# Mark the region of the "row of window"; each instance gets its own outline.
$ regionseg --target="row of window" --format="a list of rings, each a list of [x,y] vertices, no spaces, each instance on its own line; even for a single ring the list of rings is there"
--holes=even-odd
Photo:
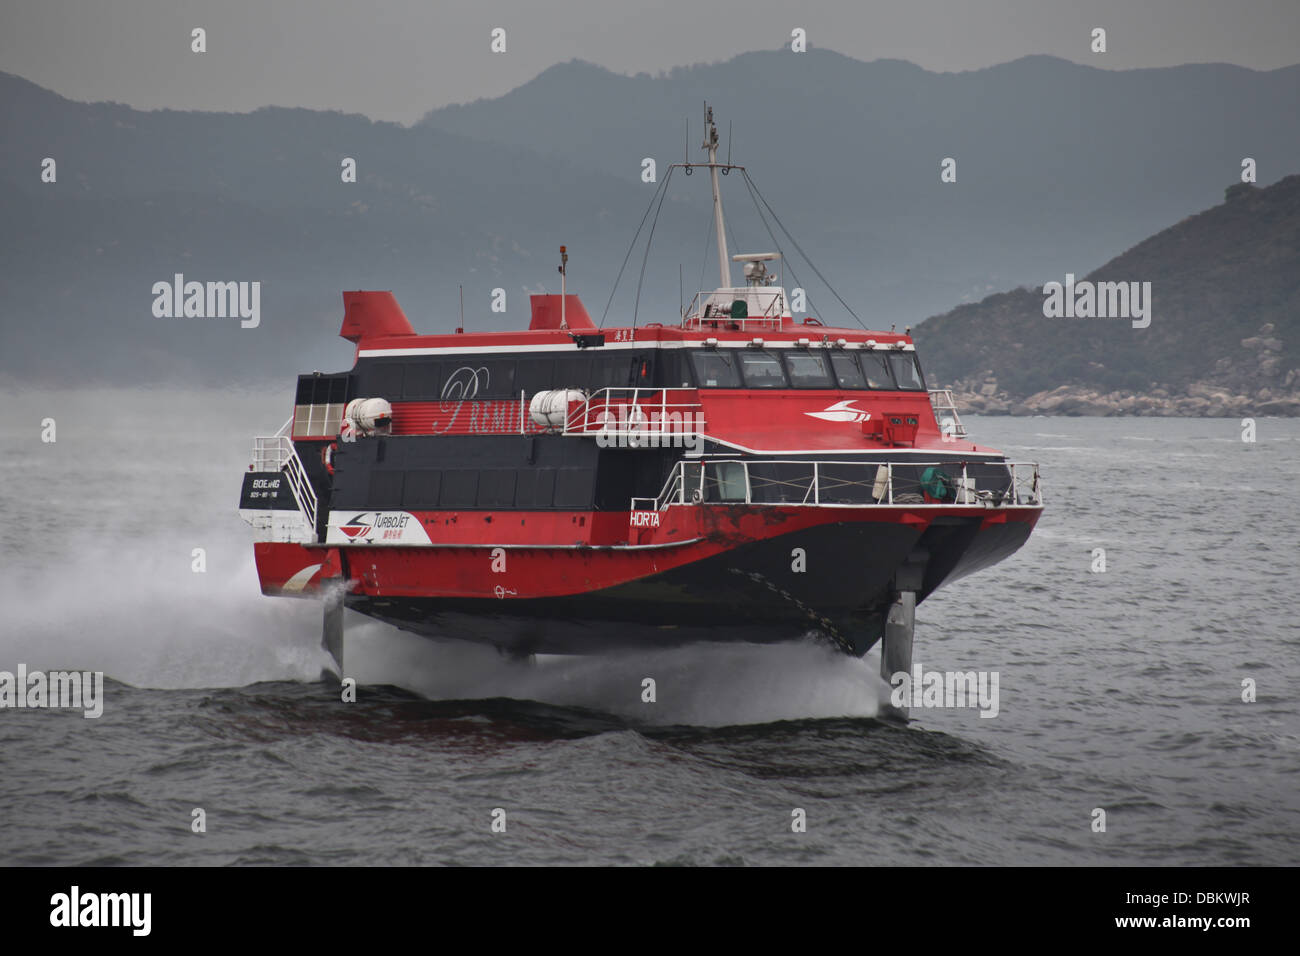
[[[863,350],[859,351],[790,349],[780,352],[746,348],[742,349],[716,349],[691,353],[697,386],[708,388],[763,388],[925,390],[926,386],[914,352]]]
[[[340,373],[327,375],[316,373],[308,375],[300,375],[295,400],[295,406],[305,406],[337,404],[341,405],[347,401],[349,378],[348,373]]]
[[[356,393],[412,401],[518,398],[521,393],[530,396],[544,390],[562,388],[598,389],[608,387],[649,386],[662,385],[654,380],[655,361],[652,355],[621,351],[596,355],[584,351],[574,355],[544,355],[522,358],[482,358],[467,356],[450,359],[431,358],[401,362],[363,360],[358,363]]]
[[[513,358],[477,358],[472,356],[399,361],[361,360],[356,370],[353,394],[411,401],[516,398],[549,389],[576,388],[592,391],[609,387],[659,387],[925,390],[926,386],[914,351],[721,348],[717,349],[648,351],[586,350],[578,354]],[[332,401],[339,382],[304,375],[299,395],[327,393]]]

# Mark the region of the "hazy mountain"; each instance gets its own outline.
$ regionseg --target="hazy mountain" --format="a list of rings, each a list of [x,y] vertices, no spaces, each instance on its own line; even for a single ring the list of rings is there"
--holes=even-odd
[[[1261,185],[1300,171],[1300,66],[1265,73],[1219,64],[1111,72],[1040,55],[969,73],[936,73],[893,59],[864,63],[826,50],[797,55],[786,50],[746,54],[724,63],[679,69],[658,77],[622,77],[581,61],[557,65],[505,97],[432,111],[422,124],[486,141],[523,145],[609,175],[631,176],[646,155],[662,164],[700,157],[702,99],[714,105],[724,143],[732,131],[732,161],[744,163],[794,235],[864,319],[876,325],[909,324],[956,304],[1053,273],[1083,272],[1193,210],[1213,204],[1239,173],[1244,156],[1257,160]],[[940,162],[948,156],[957,160],[957,183],[940,183]],[[750,207],[746,193],[735,187],[728,195],[728,213]],[[806,274],[801,276],[828,306],[829,298]],[[742,243],[763,245],[762,231]]]
[[[1225,201],[1152,236],[1077,281],[1082,282],[1151,282],[1150,326],[1140,329],[1124,318],[1045,317],[1043,286],[1001,293],[926,321],[915,333],[932,381],[955,384],[967,405],[986,411],[1081,413],[1190,413],[1228,415],[1250,412],[1300,414],[1300,176],[1291,176],[1267,188],[1238,184],[1227,189]],[[1064,274],[1044,278],[1064,284]]]
[[[554,283],[559,244],[567,239],[574,254],[570,282],[593,306],[602,305],[648,195],[623,182],[515,148],[477,142],[432,129],[413,129],[335,113],[270,108],[249,114],[135,111],[117,104],[75,104],[13,77],[0,76],[0,117],[8,134],[0,143],[0,325],[3,329],[0,373],[73,382],[88,376],[130,381],[180,377],[240,381],[349,364],[351,346],[338,338],[344,288],[392,288],[419,329],[448,331],[457,324],[457,284],[465,286],[466,322],[472,327],[527,325],[527,289]],[[226,319],[154,318],[152,286],[180,272],[190,281],[261,281],[261,326],[252,330]],[[490,289],[506,288],[508,312],[489,313]],[[341,183],[342,157],[358,160],[358,182]],[[41,183],[41,160],[56,158],[57,183]],[[698,215],[707,223],[707,204],[701,196]],[[675,273],[668,306],[676,310]],[[602,273],[591,269],[599,250]]]
[[[0,374],[50,380],[193,378],[238,381],[346,365],[350,352],[337,333],[343,288],[391,288],[420,330],[447,330],[456,324],[457,284],[464,284],[468,324],[502,329],[527,322],[526,289],[556,288],[557,245],[571,248],[570,285],[599,316],[656,185],[641,182],[641,160],[655,157],[660,179],[686,154],[685,121],[690,118],[690,157],[700,159],[700,103],[715,105],[724,138],[734,123],[733,161],[743,162],[802,247],[869,325],[900,327],[990,291],[1088,269],[1186,213],[1215,201],[1246,155],[1257,159],[1261,184],[1300,168],[1300,67],[1262,73],[1219,64],[1111,73],[1040,56],[968,73],[936,74],[898,61],[859,62],[830,52],[748,54],[720,64],[628,78],[582,63],[562,64],[502,98],[433,112],[414,129],[339,113],[276,108],[241,114],[134,110],[116,103],[74,103],[16,77],[0,73]],[[707,179],[678,173],[662,208],[640,298],[639,321],[673,320],[679,305],[679,275],[687,296],[713,282]],[[262,281],[261,327],[244,331],[232,320],[154,318],[151,287],[178,272],[198,281]],[[773,245],[738,174],[723,181],[734,251],[764,251]],[[846,319],[804,261],[791,254],[785,284],[803,285],[828,321]],[[618,290],[609,321],[629,322],[642,263],[638,247]],[[505,316],[487,311],[495,286],[509,293]],[[957,183],[940,183],[940,160],[957,158]],[[358,160],[358,183],[340,182],[342,158]],[[57,159],[57,183],[41,183],[41,159]]]

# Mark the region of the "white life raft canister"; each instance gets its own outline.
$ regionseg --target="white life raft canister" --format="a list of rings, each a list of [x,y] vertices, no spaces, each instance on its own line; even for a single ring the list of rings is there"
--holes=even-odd
[[[570,403],[586,401],[587,397],[586,393],[580,390],[569,389],[542,390],[533,396],[529,404],[529,414],[534,423],[545,428],[562,428],[566,422]]]

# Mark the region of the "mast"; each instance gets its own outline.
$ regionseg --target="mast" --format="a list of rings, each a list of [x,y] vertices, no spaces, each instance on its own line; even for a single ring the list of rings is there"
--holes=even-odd
[[[725,226],[719,181],[719,168],[717,158],[717,150],[719,142],[717,129],[713,119],[712,109],[705,104],[705,140],[702,147],[708,151],[716,228],[716,237],[720,275],[720,288],[731,288],[729,264],[725,234]]]
[[[558,270],[561,275],[562,286],[561,299],[561,318],[560,329],[568,330],[566,314],[567,288],[566,289],[568,255],[566,250],[566,246],[561,245],[560,249],[561,257],[561,264]]]

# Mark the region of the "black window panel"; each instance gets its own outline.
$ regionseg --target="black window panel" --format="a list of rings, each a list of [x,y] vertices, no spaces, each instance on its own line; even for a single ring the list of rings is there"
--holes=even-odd
[[[880,390],[892,390],[896,388],[893,378],[889,371],[887,363],[883,353],[872,350],[865,350],[859,353],[860,364],[867,380],[868,388]]]
[[[530,396],[540,391],[555,388],[555,372],[556,362],[554,357],[549,357],[523,359],[518,362],[515,381],[516,391],[521,390]]]
[[[364,358],[359,360],[350,376],[349,394],[354,397],[381,397],[393,400],[401,399],[405,364],[383,359]]]
[[[556,474],[552,469],[534,472],[536,476],[535,495],[538,508],[548,508],[553,506]]]
[[[514,506],[515,496],[516,473],[513,469],[481,470],[479,477],[477,496],[478,507],[494,507],[509,508]]]
[[[467,508],[474,507],[476,503],[479,472],[475,470],[448,470],[443,472],[441,492],[439,500],[442,507],[457,508]]]
[[[594,470],[589,468],[562,468],[557,470],[554,498],[554,505],[559,508],[582,508],[591,506],[594,486]]]
[[[399,399],[403,394],[403,385],[405,365],[396,363],[385,363],[377,368],[372,369],[362,376],[358,376],[358,387],[365,386],[366,391],[355,391],[352,393],[366,397],[381,397],[391,399]]]
[[[834,387],[834,382],[826,355],[822,352],[814,352],[798,349],[786,351],[784,356],[787,374],[793,388],[823,389]]]
[[[695,372],[695,378],[699,388],[742,388],[738,365],[738,361],[735,350],[706,350],[692,353],[691,357]]]
[[[514,388],[514,360],[479,360],[468,356],[463,362],[445,362],[443,370],[445,379],[440,396],[448,400],[467,399],[477,400],[512,397]]]
[[[335,375],[305,375],[299,376],[295,400],[295,405],[305,405],[335,403],[344,403],[347,399],[349,373],[342,373]]]
[[[515,499],[517,507],[529,509],[541,506],[537,500],[537,476],[539,471],[529,468],[517,472]]]
[[[763,350],[742,349],[739,356],[742,372],[746,387],[753,388],[782,388],[787,387],[786,377],[779,358],[774,354]]]
[[[616,352],[598,357],[594,360],[592,370],[593,385],[597,388],[606,388],[616,385],[622,385],[628,366],[628,357],[626,353]]]
[[[654,377],[655,355],[651,352],[646,352],[633,359],[630,384],[634,387],[642,388],[654,386]]]
[[[547,509],[552,507],[554,490],[555,474],[552,469],[526,468],[518,471],[516,478],[515,502],[518,508],[531,509]]]
[[[891,370],[900,389],[909,390],[925,390],[926,386],[915,353],[903,352],[889,352],[888,357]]]
[[[370,474],[368,503],[372,508],[380,510],[395,510],[403,507],[403,495],[404,473],[400,471],[373,470]]]
[[[690,387],[694,381],[687,354],[683,351],[678,349],[665,350],[657,359],[657,384],[667,388]]]
[[[439,508],[441,481],[442,474],[440,470],[420,469],[406,472],[404,488],[404,500],[408,508],[434,509]]]
[[[559,355],[555,360],[555,367],[551,387],[559,389],[570,389],[574,388],[587,389],[592,385],[591,378],[592,356],[585,354]]]
[[[404,371],[401,394],[403,398],[410,400],[434,400],[440,396],[440,369],[438,361],[422,361],[424,362],[406,364]]]
[[[446,363],[441,390],[438,397],[450,400],[481,397],[490,383],[491,374],[485,365],[469,359],[461,362],[451,361]]]
[[[595,384],[597,388],[628,387],[633,380],[634,369],[639,368],[640,362],[623,352],[616,352],[599,356],[593,369],[596,380]]]
[[[594,504],[597,510],[626,510],[630,500],[636,493],[636,478],[639,471],[652,467],[649,457],[655,453],[647,450],[632,455],[622,454],[609,454],[602,456],[598,463],[598,480],[594,487]],[[662,486],[661,481],[654,491],[655,495]]]
[[[841,351],[831,352],[830,361],[840,388],[851,389],[867,389],[867,382],[855,357],[852,353]]]
[[[516,362],[512,360],[494,360],[482,363],[482,366],[487,368],[489,374],[487,380],[483,382],[477,397],[499,399],[504,398],[517,397],[518,390],[515,386],[515,370]]]

